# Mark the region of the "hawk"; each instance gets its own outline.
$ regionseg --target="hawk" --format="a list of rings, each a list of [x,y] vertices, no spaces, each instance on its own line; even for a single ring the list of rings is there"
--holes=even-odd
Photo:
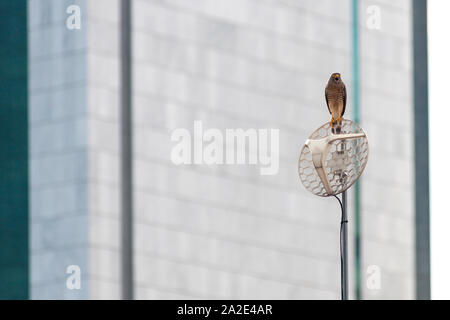
[[[332,127],[332,132],[340,133],[343,116],[345,112],[346,107],[346,103],[347,97],[345,84],[342,81],[340,73],[333,73],[330,77],[325,89],[325,96],[329,112],[330,112],[331,116],[330,126]]]

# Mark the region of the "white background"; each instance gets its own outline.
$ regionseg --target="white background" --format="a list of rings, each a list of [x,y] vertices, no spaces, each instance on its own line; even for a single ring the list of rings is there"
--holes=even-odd
[[[449,199],[450,179],[450,143],[449,139],[450,125],[450,104],[449,100],[450,90],[450,44],[448,40],[450,36],[450,1],[435,1],[428,1],[428,25],[429,55],[429,90],[430,160],[431,226],[431,290],[433,299],[450,299],[450,203]]]

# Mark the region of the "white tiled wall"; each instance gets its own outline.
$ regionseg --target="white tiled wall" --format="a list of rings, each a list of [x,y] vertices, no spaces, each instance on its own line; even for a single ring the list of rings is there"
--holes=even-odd
[[[134,37],[135,191],[135,253],[137,298],[171,298],[175,297],[208,298],[339,298],[338,213],[335,200],[314,198],[308,194],[300,184],[297,174],[297,162],[300,149],[309,132],[329,119],[323,96],[323,89],[330,72],[339,70],[350,83],[350,28],[348,15],[339,18],[337,10],[333,19],[324,14],[273,1],[225,1],[212,3],[208,1],[151,1],[135,0],[134,5]],[[193,129],[193,120],[202,120],[205,128],[280,128],[280,173],[275,176],[260,176],[257,169],[247,166],[185,166],[177,167],[170,161],[171,131],[177,128]],[[320,26],[313,21],[321,18],[324,23]]]
[[[412,63],[412,6],[410,1],[361,1],[360,6],[360,17],[369,17],[364,9],[371,5],[379,6],[381,21],[379,30],[370,30],[365,27],[366,19],[361,19],[361,122],[369,137],[371,145],[370,160],[365,172],[361,190],[361,205],[363,265],[363,273],[372,265],[377,265],[381,272],[381,290],[371,290],[362,282],[363,296],[368,299],[397,299],[415,299],[414,271],[414,178],[413,76]]]
[[[297,175],[297,160],[304,141],[314,129],[330,119],[322,91],[331,72],[341,72],[349,93],[346,117],[352,118],[351,29],[351,1],[234,0],[230,1],[182,0],[133,0],[133,32],[134,236],[135,298],[226,298],[339,299],[339,212],[336,200],[316,198],[302,187]],[[119,105],[120,101],[119,0],[64,1],[58,0],[30,0],[30,101],[32,298],[120,298],[120,176]],[[370,159],[361,184],[361,203],[363,250],[363,292],[365,298],[414,298],[413,158],[411,36],[411,15],[410,0],[393,3],[386,1],[360,1],[361,67],[361,122],[369,137],[371,150]],[[176,166],[170,161],[172,131],[177,128],[193,129],[194,120],[201,120],[205,128],[280,129],[280,171],[276,176],[261,176],[256,166]],[[78,292],[65,289],[65,264],[80,264],[86,286]],[[76,2],[82,7],[84,23],[81,30],[69,31],[65,28],[65,7]],[[381,30],[368,30],[365,25],[366,7],[375,4],[381,8]],[[380,266],[382,283],[380,291],[366,288],[366,268],[371,265]],[[350,213],[350,240],[354,232]],[[353,275],[353,254],[351,250],[350,270]]]

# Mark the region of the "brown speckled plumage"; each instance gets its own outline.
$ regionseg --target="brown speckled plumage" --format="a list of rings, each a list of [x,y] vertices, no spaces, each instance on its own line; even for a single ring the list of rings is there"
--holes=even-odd
[[[347,95],[346,97],[346,88],[343,82],[339,73],[333,73],[330,78],[325,89],[325,96],[328,108],[329,111],[332,117],[330,123],[333,128],[337,125],[339,128],[342,122],[342,118],[345,112]],[[338,132],[341,130],[337,130]]]

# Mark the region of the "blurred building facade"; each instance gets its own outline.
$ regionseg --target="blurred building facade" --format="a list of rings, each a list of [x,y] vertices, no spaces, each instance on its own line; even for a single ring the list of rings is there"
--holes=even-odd
[[[223,1],[193,0],[131,0],[131,86],[123,83],[123,5],[120,0],[28,0],[28,53],[29,265],[29,298],[121,299],[124,286],[129,286],[135,299],[213,298],[258,299],[340,299],[339,223],[340,211],[335,198],[319,198],[308,193],[300,183],[297,172],[298,155],[308,135],[329,119],[323,91],[331,72],[340,72],[348,88],[347,118],[358,117],[370,140],[370,157],[357,194],[350,192],[350,296],[354,299],[358,288],[363,299],[412,299],[416,297],[416,251],[414,127],[413,1],[358,1],[358,44],[354,37],[354,1],[232,0]],[[256,165],[175,165],[171,160],[173,130],[184,128],[193,133],[195,121],[200,121],[205,129],[279,129],[279,173],[263,176]],[[123,262],[123,158],[131,157],[132,205],[132,283],[124,283]],[[131,107],[132,153],[123,149],[123,107]],[[68,266],[79,266],[81,288],[68,289]],[[124,87],[131,88],[131,106],[123,106]],[[79,8],[80,28],[66,25]],[[355,233],[360,235],[360,255],[355,257]],[[355,213],[360,217],[360,229],[354,230]]]

